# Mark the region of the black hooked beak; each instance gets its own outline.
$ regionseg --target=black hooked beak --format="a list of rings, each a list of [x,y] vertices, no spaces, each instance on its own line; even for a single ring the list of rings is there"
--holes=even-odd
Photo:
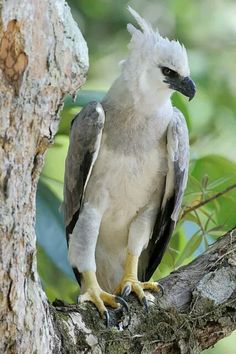
[[[196,91],[196,87],[193,81],[188,77],[180,77],[177,79],[174,80],[170,79],[165,81],[169,83],[169,87],[172,89],[177,91],[181,93],[189,98],[189,102],[195,95]]]
[[[192,100],[195,95],[196,91],[196,87],[194,82],[188,77],[186,77],[180,81],[180,83],[178,91],[189,98],[189,101]]]

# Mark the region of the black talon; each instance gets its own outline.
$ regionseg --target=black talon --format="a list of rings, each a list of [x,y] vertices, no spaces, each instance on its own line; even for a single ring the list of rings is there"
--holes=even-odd
[[[158,285],[160,289],[161,294],[160,296],[161,298],[164,294],[164,288],[161,284],[157,282]]]
[[[106,311],[108,310],[104,311],[105,321],[106,327],[110,327],[110,317],[108,311]]]
[[[66,303],[63,301],[59,299],[55,299],[52,303],[53,306],[57,307],[61,307],[66,306]]]
[[[131,290],[131,286],[130,285],[126,285],[123,290],[121,294],[121,297],[126,297],[130,294]]]
[[[121,306],[125,308],[127,312],[129,312],[129,308],[127,302],[122,298],[118,296],[115,296],[116,301],[120,304],[121,304]]]
[[[141,301],[144,306],[146,312],[148,312],[148,302],[145,296],[141,299],[143,300]]]

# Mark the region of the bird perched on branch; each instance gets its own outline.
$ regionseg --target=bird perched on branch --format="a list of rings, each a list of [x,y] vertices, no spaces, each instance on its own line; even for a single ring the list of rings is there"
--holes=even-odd
[[[70,262],[81,286],[80,302],[89,301],[94,303],[102,316],[109,317],[105,304],[115,308],[127,304],[122,298],[133,292],[143,304],[146,304],[144,289],[160,291],[160,284],[149,280],[161,260],[177,221],[188,172],[189,148],[187,127],[182,113],[173,107],[170,99],[173,92],[177,91],[192,99],[195,93],[195,85],[191,79],[186,50],[179,42],[164,38],[156,31],[139,14],[129,7],[129,11],[139,25],[139,30],[129,23],[127,28],[131,36],[128,58],[122,62],[121,74],[116,80],[101,103],[92,102],[82,109],[72,122],[68,154],[66,160],[64,190],[64,212]]]

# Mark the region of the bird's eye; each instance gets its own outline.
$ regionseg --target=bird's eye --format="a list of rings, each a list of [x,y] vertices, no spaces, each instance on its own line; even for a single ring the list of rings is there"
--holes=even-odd
[[[163,67],[161,68],[163,75],[168,77],[173,78],[178,76],[178,73],[175,71],[167,67]]]

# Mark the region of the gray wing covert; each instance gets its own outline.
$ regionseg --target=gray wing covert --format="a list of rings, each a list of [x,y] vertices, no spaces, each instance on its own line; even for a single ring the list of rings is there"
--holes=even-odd
[[[103,127],[104,125],[105,117],[103,109],[100,103],[94,101],[85,106],[74,119],[71,124],[70,141],[65,164],[64,189],[64,199],[62,207],[63,208],[66,230],[67,242],[69,242],[69,236],[72,232],[78,219],[85,189],[91,173],[92,168],[97,157],[99,151]]]
[[[165,189],[163,193],[162,204],[157,216],[153,231],[147,249],[143,251],[140,260],[141,262],[140,267],[139,276],[142,281],[148,281],[161,261],[164,253],[176,224],[180,210],[182,199],[187,182],[189,158],[189,140],[187,126],[183,114],[175,107],[173,118],[169,124],[167,132],[168,171],[166,176]]]
[[[167,142],[169,158],[174,164],[174,188],[175,200],[174,209],[172,213],[171,217],[175,223],[177,222],[184,193],[187,183],[188,176],[189,158],[189,140],[188,131],[185,119],[182,113],[176,108],[174,108],[174,115],[175,119],[172,125],[168,130],[168,142]]]

